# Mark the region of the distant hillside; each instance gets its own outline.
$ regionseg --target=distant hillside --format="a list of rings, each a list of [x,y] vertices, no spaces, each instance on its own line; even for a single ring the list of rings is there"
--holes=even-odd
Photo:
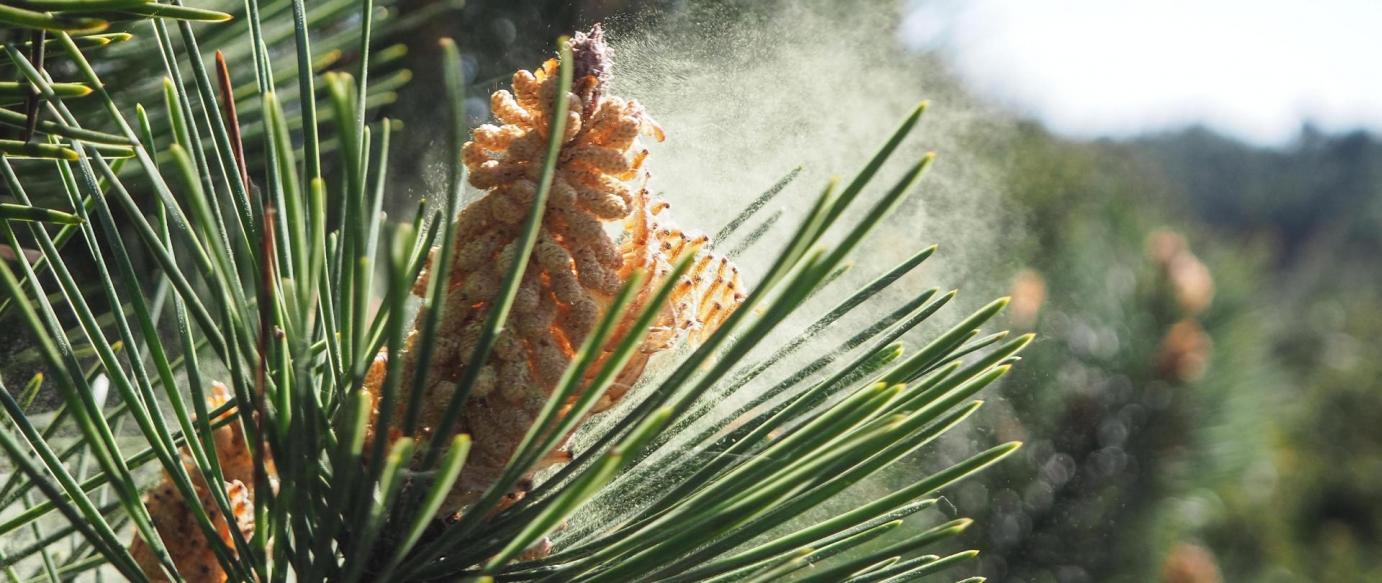
[[[1167,180],[1183,193],[1184,199],[1177,204],[1214,229],[1224,229],[1230,235],[1269,235],[1279,244],[1279,258],[1286,264],[1299,260],[1305,250],[1323,247],[1351,259],[1375,258],[1382,249],[1382,141],[1364,131],[1330,136],[1308,126],[1293,144],[1279,149],[1254,147],[1199,128],[1141,138],[1120,144],[1160,165]]]

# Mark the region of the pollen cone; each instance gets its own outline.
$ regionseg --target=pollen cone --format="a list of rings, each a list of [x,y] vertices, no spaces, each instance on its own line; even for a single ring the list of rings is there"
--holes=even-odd
[[[610,94],[613,55],[598,24],[588,34],[578,33],[571,41],[574,78],[558,161],[538,238],[509,316],[490,356],[484,363],[468,362],[480,338],[482,326],[516,254],[516,248],[537,191],[550,132],[558,82],[558,60],[549,60],[535,71],[520,70],[512,76],[512,89],[493,92],[490,106],[498,122],[477,127],[461,152],[471,185],[485,193],[458,215],[453,259],[443,267],[431,262],[413,290],[422,296],[430,277],[446,276],[444,307],[431,362],[420,363],[411,349],[425,313],[419,315],[401,360],[407,380],[421,367],[426,379],[419,438],[429,440],[467,367],[479,366],[478,380],[467,398],[456,431],[472,435],[471,452],[444,512],[454,512],[495,482],[576,352],[636,269],[649,275],[587,378],[600,372],[614,348],[666,278],[680,253],[707,245],[709,237],[684,232],[671,222],[667,203],[649,197],[643,139],[664,140],[664,133],[638,102]],[[697,342],[716,329],[743,299],[738,271],[726,258],[699,250],[691,269],[658,314],[649,335],[595,408],[597,413],[617,403],[640,376],[649,357],[683,338]],[[565,460],[564,442],[528,473]],[[365,387],[377,394],[385,364],[381,358]]]
[[[193,464],[185,464],[199,505],[204,508],[222,542],[235,551],[230,528],[238,529],[246,540],[252,538],[254,530],[253,487],[254,481],[253,458],[239,425],[234,423],[213,430],[217,459],[225,479],[220,485],[227,497],[232,515],[228,517],[221,513],[210,486]],[[210,542],[197,522],[193,509],[181,495],[171,478],[165,473],[162,481],[145,492],[144,501],[152,521],[179,572],[189,581],[223,582],[228,578],[215,555]],[[156,583],[169,581],[152,549],[137,532],[130,546],[131,554],[148,578]],[[209,410],[213,410],[230,401],[229,389],[215,382],[207,399]],[[266,460],[266,469],[272,474],[274,467],[271,460]],[[228,411],[213,421],[219,421],[234,413]],[[184,456],[189,455],[184,449],[179,452]]]

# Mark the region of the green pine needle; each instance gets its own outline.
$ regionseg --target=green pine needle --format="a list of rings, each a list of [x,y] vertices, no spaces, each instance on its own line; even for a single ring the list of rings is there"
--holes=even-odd
[[[0,7],[0,23],[48,34],[3,46],[3,57],[18,77],[0,83],[0,124],[36,131],[39,141],[0,140],[0,169],[15,202],[0,203],[0,244],[41,254],[0,262],[0,314],[20,324],[43,371],[15,395],[0,381],[0,448],[16,473],[0,485],[0,536],[29,537],[5,550],[6,576],[78,577],[94,570],[147,580],[128,547],[132,532],[148,543],[163,575],[189,581],[169,553],[185,534],[162,531],[142,492],[166,478],[183,499],[197,498],[199,485],[224,483],[223,436],[238,430],[253,466],[253,535],[212,536],[206,548],[232,581],[775,581],[901,581],[972,560],[975,551],[935,551],[970,524],[963,518],[912,531],[944,489],[1008,457],[1019,444],[1001,444],[875,497],[822,515],[819,510],[937,441],[983,406],[974,396],[1004,376],[1033,337],[982,330],[1008,303],[994,300],[912,350],[909,338],[956,298],[956,291],[903,290],[897,306],[885,294],[937,251],[930,245],[858,289],[841,289],[858,256],[875,251],[868,236],[917,188],[935,154],[897,163],[901,146],[920,126],[927,104],[915,108],[852,179],[793,202],[809,211],[778,250],[760,238],[785,215],[762,210],[793,195],[797,168],[737,212],[715,240],[732,253],[768,253],[771,260],[738,309],[700,345],[674,354],[595,426],[583,423],[640,345],[695,256],[685,252],[649,297],[634,298],[650,274],[635,273],[585,340],[495,483],[456,516],[447,502],[471,462],[471,435],[452,435],[480,370],[466,367],[450,400],[426,403],[423,369],[414,378],[389,365],[375,396],[362,389],[375,359],[416,351],[418,363],[432,361],[449,278],[434,275],[423,291],[416,338],[409,338],[411,291],[435,246],[437,266],[451,261],[466,181],[459,157],[468,133],[460,49],[450,39],[441,42],[449,139],[446,196],[402,219],[381,216],[390,190],[389,160],[402,124],[373,118],[411,79],[397,46],[371,46],[454,7],[444,2],[401,16],[385,1],[156,3],[145,0],[26,0]],[[485,362],[506,322],[537,239],[556,174],[573,66],[563,38],[553,120],[537,190],[470,362]],[[513,500],[510,496],[541,459],[574,432],[588,432],[572,460]],[[211,487],[208,504],[188,507],[192,535],[214,535],[235,508],[223,489]],[[852,313],[875,315],[842,343],[822,347],[821,334]],[[205,402],[212,380],[224,381],[234,400],[214,409]],[[53,414],[37,414],[30,403],[45,389],[62,397]],[[443,410],[441,425],[417,436],[424,406]],[[808,298],[839,298],[821,314],[805,313]],[[115,22],[130,22],[137,33],[92,34]],[[59,57],[68,76],[58,83],[43,65]],[[224,69],[207,61],[201,47],[221,48]],[[897,181],[877,184],[881,171],[902,164]],[[714,406],[728,398],[743,405],[728,413]],[[45,550],[63,542],[77,550],[64,554]],[[116,404],[95,397],[107,385]]]

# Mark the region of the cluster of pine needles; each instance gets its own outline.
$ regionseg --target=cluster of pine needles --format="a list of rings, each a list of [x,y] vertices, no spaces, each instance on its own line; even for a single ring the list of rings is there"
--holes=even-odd
[[[930,246],[855,291],[830,286],[873,229],[910,193],[934,157],[912,161],[896,182],[874,189],[875,177],[921,120],[924,105],[913,111],[853,180],[791,205],[808,210],[733,314],[704,343],[666,358],[567,463],[510,506],[497,503],[549,445],[564,400],[605,389],[580,385],[598,346],[632,351],[641,335],[611,336],[635,282],[628,283],[579,351],[499,483],[452,521],[433,518],[466,463],[467,436],[438,445],[407,438],[365,445],[370,403],[361,389],[375,355],[403,351],[411,289],[434,245],[448,256],[464,189],[460,152],[467,133],[459,50],[443,40],[450,131],[447,191],[406,223],[384,220],[390,142],[399,125],[370,115],[400,84],[397,73],[370,83],[391,49],[372,47],[372,34],[410,23],[367,0],[322,3],[309,9],[302,0],[251,0],[226,12],[139,0],[23,0],[0,7],[0,22],[16,31],[4,40],[0,106],[0,173],[11,201],[0,204],[0,243],[11,251],[0,263],[0,319],[19,323],[43,372],[22,386],[0,381],[0,447],[12,470],[0,486],[0,565],[9,581],[69,580],[97,570],[134,580],[200,580],[179,571],[142,495],[160,472],[185,499],[197,500],[196,483],[222,483],[214,431],[225,424],[240,427],[254,458],[253,533],[218,532],[216,516],[231,516],[230,499],[213,487],[214,504],[189,506],[225,577],[238,581],[485,580],[508,581],[904,581],[972,560],[976,551],[930,554],[970,522],[962,518],[918,529],[902,519],[936,505],[935,492],[1011,454],[1019,445],[1005,443],[817,521],[802,516],[939,438],[982,405],[973,396],[1006,373],[1030,338],[979,332],[1007,301],[994,301],[911,350],[899,340],[953,300],[955,292],[923,291],[889,310],[875,296],[931,257]],[[716,238],[758,251],[757,234],[744,227],[787,190],[794,173],[747,205]],[[524,260],[508,268],[476,351],[489,354],[518,289]],[[554,134],[519,249],[532,250],[561,144]],[[765,342],[784,322],[801,322],[804,301],[822,292],[840,300],[784,345]],[[880,315],[838,346],[816,346],[816,335],[856,309]],[[421,381],[392,373],[381,388],[385,399],[416,400]],[[608,517],[562,530],[596,499],[628,501]],[[207,63],[198,38],[228,39],[247,32],[249,41]],[[162,571],[146,573],[128,550],[131,535],[148,542]],[[214,380],[228,385],[234,400],[209,411],[207,389]],[[254,83],[235,87],[227,61],[252,64]],[[561,96],[572,86],[569,46],[559,43]],[[421,304],[437,314],[443,278],[434,278]],[[56,409],[37,410],[32,395],[50,389],[61,395]],[[671,291],[668,283],[638,316],[647,323]],[[525,550],[556,532],[551,553],[520,558]],[[774,366],[807,349],[820,355],[801,367]],[[350,47],[358,48],[353,72],[331,71]],[[710,406],[727,398],[745,404],[727,415]],[[428,350],[436,329],[424,327],[418,349]],[[314,43],[308,27],[328,29],[326,41]]]

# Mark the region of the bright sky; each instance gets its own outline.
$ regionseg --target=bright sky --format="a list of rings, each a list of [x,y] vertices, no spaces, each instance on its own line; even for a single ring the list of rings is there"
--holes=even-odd
[[[1077,136],[1120,136],[1202,123],[1219,131],[1256,143],[1279,144],[1290,140],[1307,120],[1328,132],[1365,128],[1382,131],[1382,0],[1318,0],[1293,2],[1270,0],[913,0],[902,29],[903,40],[915,49],[940,51],[972,89],[985,97],[1040,118],[1056,131]]]

